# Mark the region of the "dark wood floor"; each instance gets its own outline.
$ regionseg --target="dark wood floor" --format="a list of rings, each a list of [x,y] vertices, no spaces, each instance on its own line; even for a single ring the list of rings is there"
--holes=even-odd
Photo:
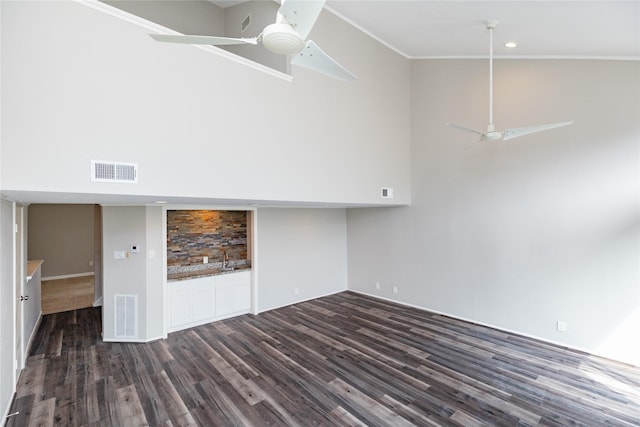
[[[525,426],[541,425],[640,426],[640,369],[484,327],[346,292],[254,316],[247,315],[170,334],[169,339],[143,344],[102,343],[100,313],[97,307],[44,316],[27,365],[20,379],[11,412],[20,411],[8,421],[7,426],[46,425],[98,426],[269,425],[402,425]]]

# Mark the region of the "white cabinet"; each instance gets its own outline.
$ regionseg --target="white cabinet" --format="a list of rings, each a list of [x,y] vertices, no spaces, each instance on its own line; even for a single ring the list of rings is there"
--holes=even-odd
[[[241,312],[247,312],[251,306],[250,281],[238,274],[219,276],[215,287],[216,309],[216,316],[227,316],[234,313]]]
[[[248,313],[251,308],[251,271],[243,271],[234,273],[168,282],[167,296],[168,300],[168,333],[228,317]]]

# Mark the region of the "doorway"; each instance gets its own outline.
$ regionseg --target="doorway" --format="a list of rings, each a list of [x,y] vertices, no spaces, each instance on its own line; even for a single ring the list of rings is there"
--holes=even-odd
[[[44,259],[42,270],[42,314],[50,314],[101,305],[102,285],[99,266],[101,262],[101,214],[101,207],[97,205],[77,204],[33,204],[29,206],[28,237],[28,259]]]

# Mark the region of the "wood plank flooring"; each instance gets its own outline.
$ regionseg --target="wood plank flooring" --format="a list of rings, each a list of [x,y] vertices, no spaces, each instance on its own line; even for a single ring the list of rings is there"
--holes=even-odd
[[[101,309],[91,308],[44,316],[10,412],[20,411],[6,426],[55,425],[86,426],[171,426],[264,425],[489,426],[636,426],[640,425],[640,369],[523,337],[348,292],[342,293],[256,315],[246,315],[170,334],[168,339],[143,344],[101,342]]]
[[[41,294],[41,304],[43,314],[49,314],[78,309],[92,307],[94,300],[94,275],[42,281]]]

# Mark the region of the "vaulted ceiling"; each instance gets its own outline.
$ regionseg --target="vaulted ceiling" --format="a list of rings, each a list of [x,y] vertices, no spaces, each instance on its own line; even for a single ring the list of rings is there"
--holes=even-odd
[[[484,23],[488,20],[498,20],[499,24],[495,32],[496,56],[544,58],[634,59],[640,61],[640,1],[540,1],[482,1],[372,0],[328,0],[325,7],[345,19],[399,53],[409,58],[460,57],[486,57],[488,52],[488,38]],[[231,6],[243,1],[210,0],[220,6]],[[514,41],[519,45],[514,50],[504,47],[506,41]]]

